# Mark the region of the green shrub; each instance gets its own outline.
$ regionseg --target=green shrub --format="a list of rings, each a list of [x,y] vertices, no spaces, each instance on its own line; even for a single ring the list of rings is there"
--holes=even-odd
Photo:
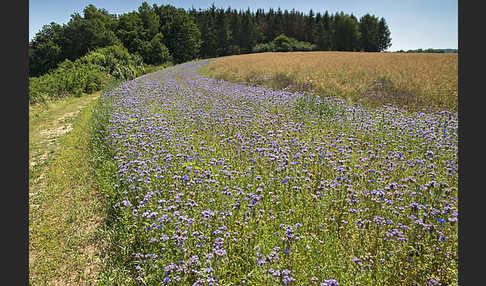
[[[145,66],[142,59],[139,55],[134,55],[129,53],[126,48],[119,46],[110,46],[97,49],[89,53],[73,62],[67,59],[60,64],[55,70],[41,76],[29,78],[29,103],[34,104],[40,102],[44,102],[49,99],[55,99],[71,95],[74,96],[80,96],[84,93],[92,93],[100,90],[111,81],[124,81],[133,79],[145,73]]]
[[[144,67],[144,74],[147,74],[159,71],[164,69],[169,66],[171,66],[174,64],[170,61],[160,65],[145,64]],[[138,75],[137,76],[137,77],[141,75],[142,74]]]
[[[259,53],[264,52],[271,52],[275,51],[275,46],[273,42],[268,42],[270,43],[264,43],[258,44],[253,47],[253,52]]]
[[[293,51],[310,51],[317,50],[317,46],[315,44],[311,44],[310,42],[299,41],[293,38],[288,38],[290,39],[290,43]]]
[[[102,67],[94,64],[80,64],[69,60],[65,60],[54,70],[47,74],[37,77],[31,77],[29,80],[29,103],[33,104],[42,101],[64,97],[69,95],[80,96],[84,93],[91,93],[101,89],[105,83],[111,80],[111,76],[103,71]]]
[[[292,47],[291,41],[288,37],[283,34],[279,34],[273,41],[274,45],[275,45],[276,51],[281,52],[285,52],[294,50],[293,49],[293,45]]]
[[[265,43],[261,43],[256,45],[251,50],[256,53],[267,52],[281,52],[302,51],[310,51],[317,50],[317,46],[309,42],[299,41],[297,39],[288,37],[283,34],[279,34],[272,42]]]
[[[313,114],[319,118],[322,117],[331,117],[340,113],[342,114],[345,111],[340,107],[333,103],[323,95],[319,96],[312,94],[306,93],[304,96],[300,97],[296,100],[296,109],[298,113],[303,114]]]
[[[168,49],[164,43],[164,41],[162,33],[159,33],[153,37],[153,38],[148,44],[147,48],[144,50],[143,57],[146,63],[151,64],[159,65],[172,60],[171,56]]]
[[[138,55],[129,53],[127,49],[121,46],[109,46],[107,47],[101,48],[89,53],[76,61],[76,63],[97,65],[101,67],[103,71],[113,76],[117,79],[122,79],[127,80],[135,78],[138,74],[143,73],[144,66],[142,57]]]

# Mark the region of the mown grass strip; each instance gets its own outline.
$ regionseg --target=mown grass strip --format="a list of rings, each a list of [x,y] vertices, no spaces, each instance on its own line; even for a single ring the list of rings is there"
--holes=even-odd
[[[102,202],[97,191],[92,169],[89,146],[92,135],[89,125],[91,117],[91,111],[97,95],[95,95],[58,102],[46,111],[37,113],[34,117],[31,112],[29,143],[31,164],[34,159],[33,154],[48,152],[52,155],[43,162],[30,168],[29,197],[29,285],[93,285],[96,281],[101,260],[100,255],[103,241],[100,236],[98,229],[103,218]],[[49,146],[49,141],[41,134],[43,130],[58,126],[63,113],[75,112],[76,108],[86,105],[73,119],[71,131],[52,139],[57,142]]]

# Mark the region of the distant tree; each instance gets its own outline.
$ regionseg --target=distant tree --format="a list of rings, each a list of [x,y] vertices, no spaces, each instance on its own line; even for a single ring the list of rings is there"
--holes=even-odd
[[[140,55],[145,63],[150,64],[161,64],[170,60],[171,58],[168,49],[165,44],[163,34],[159,32],[160,26],[159,17],[154,9],[145,2],[135,11],[121,15],[118,19],[118,25],[116,30],[116,34],[128,51],[132,53]]]
[[[252,47],[256,44],[256,39],[253,27],[253,21],[251,13],[249,9],[248,9],[243,13],[241,15],[242,19],[241,23],[242,23],[241,35],[240,40],[240,46],[241,50],[243,53],[247,53],[251,51]]]
[[[138,12],[133,11],[129,13],[121,15],[118,19],[118,25],[116,31],[117,36],[130,53],[139,53],[142,44],[145,40],[143,36],[143,32],[144,28],[142,20],[140,17]]]
[[[343,51],[359,51],[359,46],[360,34],[358,21],[356,19],[341,12],[342,13],[337,13],[334,17],[334,36],[335,46],[336,50]]]
[[[240,45],[241,31],[241,18],[236,10],[231,10],[229,17],[230,42],[231,47],[230,48],[230,54],[237,54],[241,53],[239,43]]]
[[[295,38],[300,41],[305,41],[306,27],[306,19],[305,15],[301,12],[296,12],[295,17],[295,26],[296,24],[295,33]]]
[[[116,36],[114,32],[117,23],[115,16],[111,15],[104,9],[98,9],[93,5],[89,5],[83,10],[84,14],[83,18],[77,13],[72,14],[70,20],[63,30],[63,51],[64,57],[69,59],[74,60],[84,55],[89,51],[101,47],[120,44],[121,42]]]
[[[352,14],[346,14],[342,12],[331,15],[326,11],[322,14],[311,9],[307,15],[294,9],[288,10],[275,9],[271,8],[267,11],[258,8],[255,13],[248,11],[237,11],[229,8],[225,10],[216,8],[213,3],[209,9],[196,11],[191,9],[192,15],[196,18],[196,22],[201,32],[201,37],[203,41],[199,54],[204,57],[215,57],[219,55],[223,55],[249,52],[255,50],[262,51],[275,48],[270,44],[279,34],[285,34],[289,39],[293,38],[298,42],[305,42],[316,45],[318,50],[328,50],[357,51],[361,50],[372,51],[380,51],[378,44],[380,38],[386,46],[386,28],[382,33],[385,37],[379,38],[379,21],[377,17],[369,14],[359,20]],[[305,50],[309,49],[309,45],[300,45]]]
[[[325,22],[321,19],[316,25],[315,29],[314,42],[317,46],[318,49],[321,50],[327,51],[331,49],[331,33],[328,29],[324,28],[326,27]]]
[[[252,52],[256,53],[267,52],[273,52],[275,51],[275,47],[273,42],[268,42],[270,43],[261,43],[257,44],[252,48]]]
[[[201,38],[200,55],[204,57],[216,57],[217,41],[216,27],[215,23],[216,15],[216,8],[213,4],[209,9],[195,13],[195,22],[200,30]]]
[[[309,42],[302,41],[298,41],[296,38],[288,37],[284,34],[279,34],[273,41],[266,43],[260,43],[255,45],[252,49],[252,51],[257,53],[264,52],[278,52],[299,51],[312,51],[317,49],[316,45]]]
[[[217,55],[220,56],[225,56],[229,54],[229,50],[231,33],[230,30],[228,20],[227,21],[225,11],[222,9],[218,9],[216,15],[216,19],[215,24],[216,24],[217,46]]]
[[[197,25],[195,24],[194,20],[184,9],[180,8],[178,9],[170,5],[158,6],[154,3],[154,8],[158,15],[161,23],[160,31],[164,35],[165,43],[175,62],[179,63],[191,60],[195,58],[199,55],[199,51],[201,44],[201,35]]]
[[[266,25],[264,11],[263,9],[257,9],[257,10],[254,16],[253,27],[253,37],[255,42],[258,43],[263,43],[265,38],[265,31]]]
[[[150,41],[155,35],[159,33],[160,24],[159,21],[159,17],[156,12],[154,8],[148,5],[147,2],[143,2],[141,6],[138,9],[138,14],[140,18],[143,25],[143,29],[141,32],[141,38],[146,41]]]
[[[360,29],[360,49],[369,52],[376,52],[380,51],[378,44],[378,39],[379,25],[377,17],[367,14],[361,17],[359,25]]]
[[[322,26],[321,31],[318,35],[318,41],[317,45],[320,50],[325,50],[325,51],[334,49],[334,42],[332,37],[334,33],[331,29],[331,23],[332,19],[328,12],[326,11],[322,17]]]
[[[391,34],[387,24],[386,23],[385,19],[382,17],[379,22],[378,29],[378,47],[379,51],[384,51],[390,47],[391,45]]]
[[[264,42],[270,42],[279,34],[275,34],[275,30],[276,30],[274,21],[275,13],[274,9],[270,8],[268,12],[266,14],[265,12],[264,20],[266,24],[264,32]]]
[[[315,15],[313,10],[311,8],[307,17],[306,16],[305,26],[305,30],[304,41],[308,42],[312,42],[314,41],[314,37]]]
[[[50,24],[44,25],[40,31],[35,36],[29,44],[29,76],[32,77],[38,76],[47,72],[52,69],[56,68],[59,63],[63,60],[62,39],[63,27],[58,24],[51,22]]]
[[[147,53],[145,57],[144,58],[144,62],[148,63],[149,64],[162,64],[172,60],[171,56],[168,49],[164,43],[164,38],[162,34],[163,33],[158,33],[152,38],[148,47]]]

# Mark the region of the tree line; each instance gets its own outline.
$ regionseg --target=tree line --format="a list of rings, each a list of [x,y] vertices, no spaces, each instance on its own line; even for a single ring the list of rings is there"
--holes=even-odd
[[[456,49],[432,49],[434,48],[423,49],[419,48],[421,49],[414,49],[404,50],[402,49],[395,52],[399,53],[458,53],[458,50]]]
[[[54,22],[44,26],[29,43],[29,76],[33,77],[41,75],[56,68],[62,62],[67,59],[73,61],[98,48],[117,45],[126,48],[129,53],[139,55],[146,64],[157,65],[169,62],[180,63],[197,58],[208,58],[261,51],[262,45],[276,42],[278,36],[291,38],[288,42],[305,50],[340,51],[364,51],[377,52],[386,50],[391,44],[390,32],[385,20],[369,14],[364,15],[359,19],[352,14],[320,12],[316,13],[311,9],[307,14],[294,10],[269,9],[266,13],[262,8],[255,11],[217,8],[213,5],[207,9],[183,9],[168,5],[148,5],[145,1],[137,10],[120,15],[110,14],[106,9],[99,9],[89,4],[83,11],[83,15],[73,13],[68,23],[61,25]]]
[[[272,43],[280,35],[284,35],[289,38],[315,46],[315,50],[329,51],[333,50],[342,51],[365,51],[376,52],[383,51],[391,46],[391,35],[387,24],[384,18],[379,18],[373,15],[367,14],[358,19],[353,14],[349,15],[342,12],[334,14],[315,12],[311,9],[308,14],[294,10],[269,9],[267,13],[262,9],[258,9],[254,12],[249,10],[239,11],[230,8],[224,9],[217,9],[213,4],[209,9],[197,11],[193,9],[189,10],[189,14],[194,16],[196,23],[201,31],[202,43],[199,54],[203,57],[213,57],[252,52],[257,45]]]

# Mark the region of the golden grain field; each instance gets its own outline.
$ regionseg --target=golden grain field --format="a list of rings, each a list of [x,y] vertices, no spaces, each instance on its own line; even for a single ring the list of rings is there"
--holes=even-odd
[[[392,105],[416,111],[429,111],[448,110],[457,112],[458,86],[458,54],[406,53],[385,53],[320,51],[318,52],[275,52],[232,56],[218,59],[209,63],[202,71],[207,75],[225,80],[246,82],[276,88],[286,88],[342,97],[352,101],[357,101],[374,106],[382,104]]]

